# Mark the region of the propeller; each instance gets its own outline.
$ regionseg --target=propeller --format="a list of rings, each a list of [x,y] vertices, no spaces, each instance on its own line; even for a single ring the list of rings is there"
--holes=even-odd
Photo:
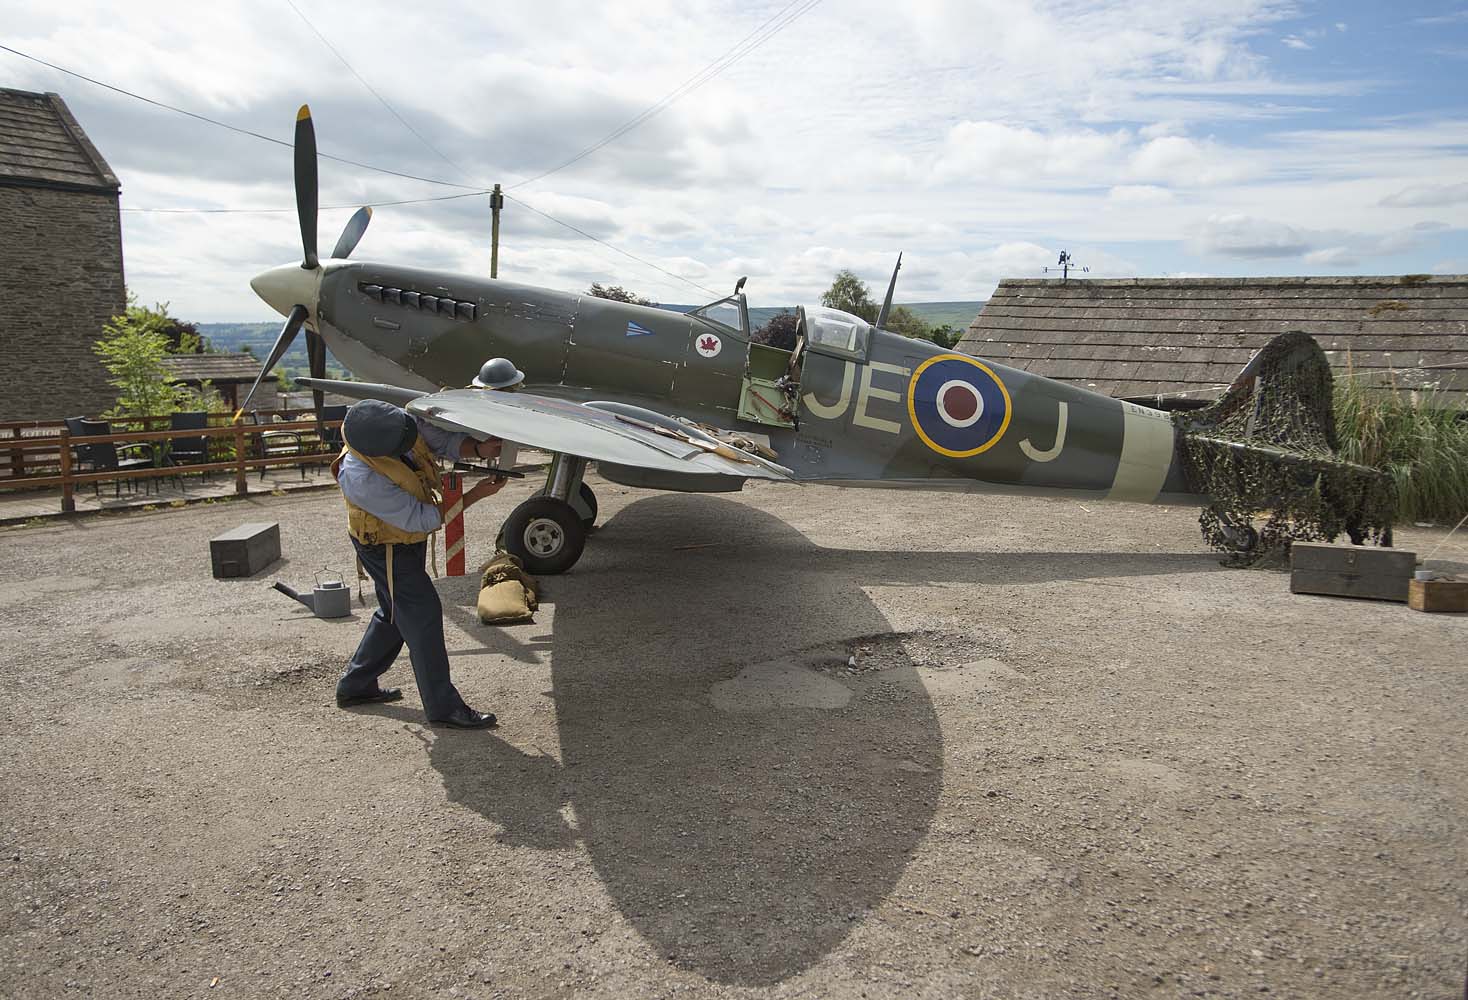
[[[325,364],[326,348],[324,340],[319,333],[308,328],[306,343],[310,377],[314,379],[322,379],[326,376]],[[313,388],[313,407],[317,423],[321,424],[324,399],[324,392],[318,388]]]
[[[262,380],[286,352],[309,314],[309,310],[305,305],[297,304],[292,309],[260,372],[234,417],[237,422],[248,405]],[[310,341],[308,334],[308,349]],[[318,340],[320,335],[314,335]]]
[[[308,105],[302,105],[298,112],[294,138],[294,180],[297,208],[304,252],[302,268],[314,271],[319,265],[317,253],[317,229],[318,183],[315,133]]]
[[[332,259],[343,259],[348,258],[365,232],[372,217],[372,210],[370,206],[364,206],[357,210],[344,228],[331,254]]]
[[[288,266],[259,275],[251,284],[267,301],[282,311],[294,300],[280,333],[258,376],[234,417],[238,421],[265,376],[288,350],[302,326],[306,324],[306,343],[310,375],[314,379],[323,379],[326,373],[326,343],[314,325],[309,325],[319,291],[322,268],[317,249],[318,177],[316,139],[309,106],[302,105],[297,114],[293,147],[294,186],[303,253],[300,267],[309,277]],[[357,210],[342,231],[331,254],[332,259],[347,259],[363,236],[371,220],[373,210],[365,206]],[[314,410],[319,424],[324,400],[321,389],[313,389]],[[302,303],[297,295],[310,300]]]

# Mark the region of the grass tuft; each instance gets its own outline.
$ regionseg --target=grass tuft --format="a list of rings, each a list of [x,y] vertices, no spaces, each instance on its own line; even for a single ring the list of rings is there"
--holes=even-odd
[[[1334,398],[1336,427],[1343,459],[1387,471],[1397,487],[1399,521],[1454,522],[1468,511],[1468,422],[1461,413],[1429,393],[1406,393],[1363,386],[1355,378],[1337,379]]]

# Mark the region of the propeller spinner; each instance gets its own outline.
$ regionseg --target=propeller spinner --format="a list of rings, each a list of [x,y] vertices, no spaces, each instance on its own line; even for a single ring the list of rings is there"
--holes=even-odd
[[[258,376],[233,418],[238,421],[263,379],[289,349],[300,329],[305,325],[310,374],[314,378],[325,378],[326,346],[314,323],[323,269],[317,253],[318,186],[316,140],[309,106],[302,105],[297,116],[294,139],[294,185],[303,252],[301,264],[281,266],[262,273],[251,280],[251,286],[261,298],[287,318]],[[363,206],[355,213],[344,228],[332,252],[332,259],[346,259],[363,236],[371,219],[371,208]],[[323,401],[323,392],[313,389],[313,403],[319,422]]]

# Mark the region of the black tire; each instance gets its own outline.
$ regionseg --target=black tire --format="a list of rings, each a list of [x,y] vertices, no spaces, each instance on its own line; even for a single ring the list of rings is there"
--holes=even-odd
[[[547,497],[533,497],[517,507],[505,521],[502,531],[504,549],[521,560],[525,570],[533,575],[555,575],[568,571],[579,559],[585,547],[586,530],[578,513],[568,503]]]

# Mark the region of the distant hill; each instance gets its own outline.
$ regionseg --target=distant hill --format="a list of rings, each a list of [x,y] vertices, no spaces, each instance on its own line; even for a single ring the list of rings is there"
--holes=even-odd
[[[198,323],[200,332],[216,350],[238,352],[247,349],[261,359],[267,355],[280,331],[280,323]],[[946,302],[902,303],[932,325],[947,324],[960,331],[968,327],[983,307],[984,300]],[[298,337],[281,363],[292,376],[304,374],[308,367],[304,337]],[[793,312],[795,306],[750,308],[750,322],[756,329],[781,312]],[[341,365],[328,353],[328,377],[339,377],[346,373]],[[699,307],[701,303],[689,305],[664,305],[663,308],[679,312],[687,312]]]
[[[280,332],[281,323],[197,323],[200,333],[215,350],[233,352],[248,350],[263,361],[268,354]],[[292,377],[308,374],[309,366],[304,336],[299,335],[282,359],[281,366]],[[347,377],[346,369],[327,351],[327,376],[335,378]]]

